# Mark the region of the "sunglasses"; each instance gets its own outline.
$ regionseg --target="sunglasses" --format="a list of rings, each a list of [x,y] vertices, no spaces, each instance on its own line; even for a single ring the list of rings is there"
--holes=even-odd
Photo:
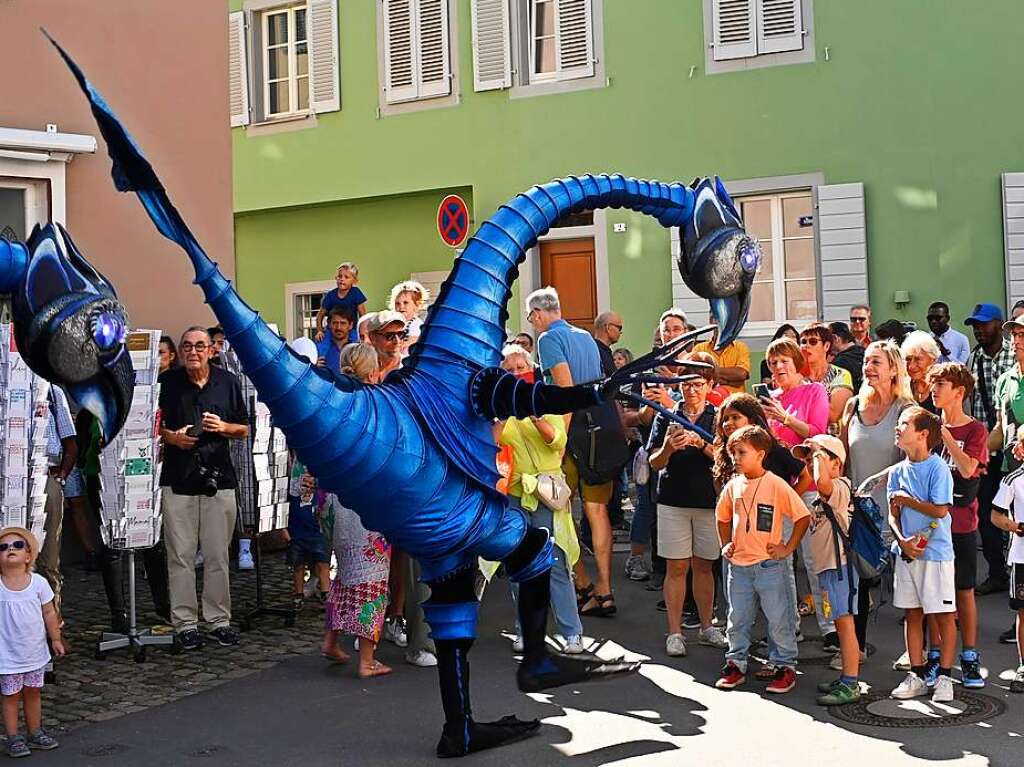
[[[407,331],[393,331],[389,332],[376,334],[390,342],[394,342],[403,340],[408,337]]]
[[[12,549],[18,551],[29,548],[27,544],[24,540],[16,540],[9,543],[0,543],[0,553],[7,551],[8,549]]]
[[[858,323],[867,322],[868,318],[866,317],[852,317],[852,315],[849,319],[850,323]]]
[[[613,327],[615,328],[621,333],[623,329],[623,325],[619,324],[609,323],[608,324],[609,327]]]
[[[800,338],[799,343],[802,346],[815,346],[821,343],[821,339],[811,336],[813,337]]]
[[[181,344],[179,348],[183,352],[187,353],[193,350],[200,353],[205,352],[209,347],[205,342],[201,342],[194,344],[186,342]]]

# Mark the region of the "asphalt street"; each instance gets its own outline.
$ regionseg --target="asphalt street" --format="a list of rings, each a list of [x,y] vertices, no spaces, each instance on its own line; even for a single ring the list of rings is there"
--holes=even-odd
[[[811,637],[801,647],[802,664],[797,688],[786,696],[770,697],[752,677],[740,691],[724,692],[714,689],[722,652],[691,643],[687,658],[669,659],[663,654],[664,616],[654,609],[659,596],[619,577],[617,618],[588,620],[584,625],[602,656],[631,655],[650,657],[636,676],[527,696],[515,689],[510,638],[502,632],[512,624],[512,610],[504,582],[497,582],[485,596],[480,637],[471,655],[475,717],[483,721],[509,714],[543,719],[540,735],[518,744],[469,757],[467,764],[653,767],[684,764],[749,765],[859,764],[896,765],[925,764],[1017,766],[1024,762],[1024,697],[1008,694],[1008,675],[1016,665],[1015,647],[996,644],[995,637],[1010,624],[1004,595],[980,598],[981,658],[990,682],[982,692],[995,713],[976,723],[942,726],[964,706],[933,706],[927,699],[875,707],[879,722],[911,721],[913,728],[848,723],[814,704],[814,685],[834,674],[819,662],[825,656]],[[395,668],[393,676],[364,681],[355,678],[354,668],[327,664],[317,653],[318,637],[310,636],[309,655],[290,658],[270,669],[167,704],[68,732],[59,751],[34,754],[33,763],[82,767],[131,764],[158,767],[187,764],[328,766],[419,765],[431,762],[442,719],[434,671],[403,664],[399,649],[385,644],[380,657]],[[888,692],[903,676],[890,667],[903,648],[898,612],[884,606],[869,628],[869,641],[877,648],[863,669],[862,679],[873,692]],[[803,620],[809,638],[816,633],[812,618]]]

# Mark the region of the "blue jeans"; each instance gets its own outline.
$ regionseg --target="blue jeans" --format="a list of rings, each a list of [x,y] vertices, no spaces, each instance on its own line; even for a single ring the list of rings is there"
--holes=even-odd
[[[768,622],[770,663],[777,666],[795,667],[797,661],[798,649],[792,612],[790,572],[783,561],[768,560],[744,567],[730,562],[727,583],[729,606],[727,633],[729,648],[724,657],[745,672],[751,639],[751,631],[757,618],[758,602]]]
[[[583,630],[578,612],[575,589],[572,578],[571,569],[567,564],[565,553],[559,546],[555,545],[554,550],[555,561],[550,573],[551,607],[554,620],[560,634],[564,637],[582,635]],[[553,534],[553,512],[540,502],[536,510],[527,514],[531,526],[546,529]],[[518,597],[518,584],[510,581],[510,587],[514,603]],[[521,508],[518,497],[509,496],[510,506]],[[522,635],[517,616],[516,625],[516,633]]]

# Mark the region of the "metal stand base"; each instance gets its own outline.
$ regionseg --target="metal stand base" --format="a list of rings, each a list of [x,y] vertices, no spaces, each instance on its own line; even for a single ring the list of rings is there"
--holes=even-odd
[[[129,609],[128,613],[129,629],[127,634],[108,632],[103,632],[96,646],[95,657],[100,660],[104,659],[107,653],[111,651],[128,648],[132,651],[135,662],[141,663],[146,661],[146,647],[152,645],[175,646],[175,638],[173,634],[161,635],[154,635],[149,628],[140,631],[137,627],[135,589],[135,567],[134,550],[128,549],[129,592]]]
[[[292,607],[278,607],[265,605],[262,584],[262,569],[261,565],[262,555],[259,543],[259,533],[255,533],[252,540],[253,552],[255,560],[256,586],[256,605],[243,615],[240,622],[240,629],[245,632],[251,630],[253,620],[266,615],[284,617],[284,627],[291,627],[295,624],[296,610]]]

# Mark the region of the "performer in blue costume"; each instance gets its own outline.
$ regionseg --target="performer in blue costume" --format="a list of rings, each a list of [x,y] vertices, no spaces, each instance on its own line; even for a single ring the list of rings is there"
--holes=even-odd
[[[108,147],[116,189],[135,192],[159,231],[186,251],[195,269],[196,279],[246,371],[291,446],[323,487],[357,512],[366,528],[378,531],[419,560],[432,595],[423,607],[435,640],[445,724],[436,750],[439,757],[459,756],[528,737],[540,724],[511,717],[488,723],[476,722],[471,715],[468,654],[475,638],[478,607],[472,584],[477,556],[503,562],[510,577],[520,584],[519,615],[526,649],[516,677],[521,690],[534,691],[635,670],[637,664],[552,656],[545,647],[552,545],[547,532],[536,529],[497,492],[491,418],[513,415],[572,412],[623,395],[653,365],[672,360],[692,334],[618,372],[599,385],[560,389],[539,384],[519,386],[497,370],[512,283],[527,249],[562,215],[585,208],[626,207],[653,215],[664,225],[682,227],[681,273],[693,290],[708,297],[719,322],[719,345],[732,341],[745,320],[760,250],[741,228],[739,217],[720,182],[704,179],[691,187],[612,176],[571,177],[533,188],[503,206],[475,234],[444,283],[410,357],[380,386],[370,386],[316,367],[294,353],[238,295],[195,240],[136,144],[75,63],[57,46],[87,96]]]

